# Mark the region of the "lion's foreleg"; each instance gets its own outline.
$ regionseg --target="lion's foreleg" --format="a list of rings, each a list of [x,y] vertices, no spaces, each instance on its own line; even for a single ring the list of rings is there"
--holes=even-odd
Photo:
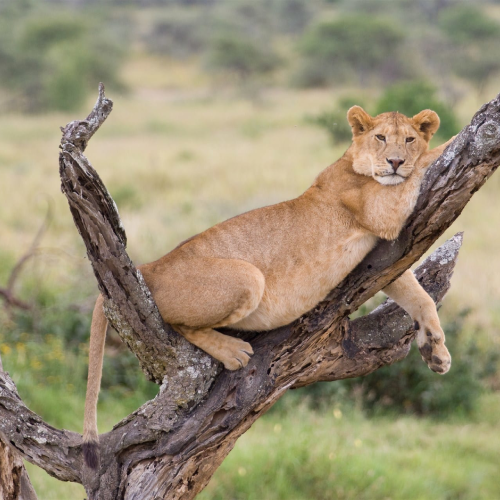
[[[415,328],[417,331],[417,344],[423,359],[428,365],[430,369],[438,373],[444,374],[449,370],[451,363],[451,357],[445,345],[445,336],[441,326],[434,301],[420,285],[411,270],[407,270],[403,275],[384,289],[383,291],[404,309],[407,311],[415,322]]]

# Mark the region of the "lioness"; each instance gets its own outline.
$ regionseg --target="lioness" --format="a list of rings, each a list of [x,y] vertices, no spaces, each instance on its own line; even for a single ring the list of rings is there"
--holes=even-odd
[[[311,187],[298,198],[248,212],[219,224],[184,242],[159,260],[139,267],[165,321],[191,342],[222,362],[227,369],[235,370],[246,366],[253,352],[250,343],[215,331],[219,327],[230,326],[236,329],[262,331],[288,324],[315,306],[357,265],[374,246],[379,238],[391,240],[396,238],[414,207],[425,170],[443,151],[446,144],[429,151],[428,142],[440,125],[436,112],[425,110],[411,118],[395,112],[372,117],[357,105],[348,111],[347,118],[353,133],[353,141],[343,157],[320,173]],[[423,359],[434,372],[445,373],[449,370],[451,361],[434,303],[409,270],[383,290],[411,315],[418,331],[417,342]],[[97,467],[98,439],[96,413],[107,321],[103,312],[103,300],[101,295],[95,305],[91,330],[89,372],[84,421],[84,451],[86,463],[91,467]]]

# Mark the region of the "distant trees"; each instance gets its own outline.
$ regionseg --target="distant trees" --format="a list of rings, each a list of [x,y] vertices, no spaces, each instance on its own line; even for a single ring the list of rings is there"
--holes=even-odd
[[[277,7],[285,8],[292,0],[278,0],[271,2],[264,0],[235,0],[231,2],[223,2],[214,10],[212,27],[204,60],[208,70],[234,80],[239,87],[248,95],[254,95],[263,78],[271,76],[281,65],[283,61],[275,48],[276,36],[275,32]],[[303,12],[300,8],[291,8],[295,15],[299,18]]]
[[[207,30],[204,19],[200,13],[188,11],[186,12],[178,11],[174,13],[171,12],[156,19],[144,37],[145,44],[148,50],[153,53],[163,55],[167,55],[176,58],[190,57],[201,52],[206,45],[207,37]]]
[[[300,49],[304,57],[304,61],[298,82],[305,85],[324,84],[334,82],[344,83],[354,78],[362,88],[375,80],[385,82],[392,82],[408,74],[409,68],[404,57],[404,33],[395,23],[388,19],[372,17],[362,14],[351,14],[329,21],[322,21],[312,27],[305,33],[300,45]]]
[[[67,12],[42,11],[31,7],[30,3],[26,2],[23,9],[5,9],[0,17],[0,86],[11,93],[15,108],[30,112],[37,112],[50,109],[63,110],[77,109],[85,100],[90,89],[95,88],[95,83],[104,80],[112,86],[119,84],[118,72],[123,52],[119,45],[108,33],[100,21],[80,13],[78,16]]]
[[[472,87],[481,95],[495,76],[500,75],[500,23],[488,14],[488,4],[494,1],[468,2],[460,0],[224,0],[0,0],[0,88],[9,93],[6,101],[13,108],[29,111],[78,108],[89,91],[101,79],[113,86],[120,84],[118,75],[128,37],[138,51],[178,59],[189,59],[203,71],[216,75],[217,84],[223,81],[249,89],[265,84],[281,83],[303,87],[354,86],[359,89],[381,87],[416,78],[431,81],[450,102],[456,102],[461,93]],[[119,11],[115,7],[124,4],[128,7]],[[141,9],[140,17],[133,8]]]
[[[443,10],[439,15],[438,22],[440,28],[452,46],[448,52],[451,60],[451,67],[456,74],[466,80],[482,94],[489,80],[500,72],[500,23],[488,17],[474,5],[460,5],[450,9]]]
[[[238,83],[245,84],[257,78],[273,72],[280,65],[281,61],[278,55],[263,44],[249,38],[230,33],[215,37],[212,41],[210,50],[208,56],[208,66],[214,71],[236,76]]]
[[[278,30],[287,34],[295,35],[299,34],[300,35],[314,17],[315,11],[315,4],[318,4],[314,0],[305,2],[302,0],[273,0],[273,12],[275,20],[275,25]]]
[[[454,76],[464,79],[481,94],[494,76],[500,74],[500,23],[486,15],[484,8],[458,0],[424,0],[417,2],[405,0],[354,0],[350,2],[337,1],[339,15],[317,21],[306,29],[300,43],[299,50],[302,55],[302,62],[295,80],[300,86],[323,86],[337,84],[354,83],[361,87],[372,85],[389,84],[421,74],[439,77],[446,84],[449,96],[453,94]]]

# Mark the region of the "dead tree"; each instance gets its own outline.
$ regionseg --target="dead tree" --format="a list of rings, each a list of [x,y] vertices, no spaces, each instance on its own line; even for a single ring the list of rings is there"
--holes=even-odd
[[[158,396],[115,425],[113,430],[100,436],[101,460],[98,474],[83,468],[80,434],[52,428],[26,407],[18,396],[14,383],[4,371],[0,375],[0,437],[25,458],[61,480],[84,483],[90,499],[110,500],[123,499],[192,499],[202,490],[240,436],[288,390],[321,381],[331,381],[365,375],[383,366],[404,359],[415,334],[409,316],[390,300],[365,317],[350,321],[348,315],[413,264],[458,216],[475,191],[479,189],[498,166],[500,159],[500,96],[483,106],[427,173],[415,211],[397,241],[381,241],[347,278],[311,311],[289,325],[269,332],[238,334],[252,343],[255,353],[247,367],[234,373],[222,370],[220,364],[186,341],[163,322],[144,282],[125,251],[126,237],[114,203],[96,172],[83,154],[88,142],[111,112],[112,104],[101,85],[97,103],[86,120],[70,122],[63,130],[60,158],[62,189],[67,198],[76,225],[83,239],[101,291],[105,298],[106,315],[130,350],[135,354],[146,377],[161,385]],[[416,272],[421,284],[439,302],[447,291],[462,239],[459,233],[427,258]]]

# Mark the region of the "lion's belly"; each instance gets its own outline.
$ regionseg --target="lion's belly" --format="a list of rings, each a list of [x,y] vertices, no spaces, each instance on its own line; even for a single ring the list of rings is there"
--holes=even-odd
[[[308,259],[308,263],[297,266],[290,266],[282,273],[265,273],[266,279],[266,286],[263,297],[257,309],[231,327],[243,330],[267,330],[288,324],[296,319],[319,303],[353,269],[374,246],[376,239],[375,235],[364,233],[357,233],[335,249],[331,254],[325,254],[324,258],[317,257]]]

